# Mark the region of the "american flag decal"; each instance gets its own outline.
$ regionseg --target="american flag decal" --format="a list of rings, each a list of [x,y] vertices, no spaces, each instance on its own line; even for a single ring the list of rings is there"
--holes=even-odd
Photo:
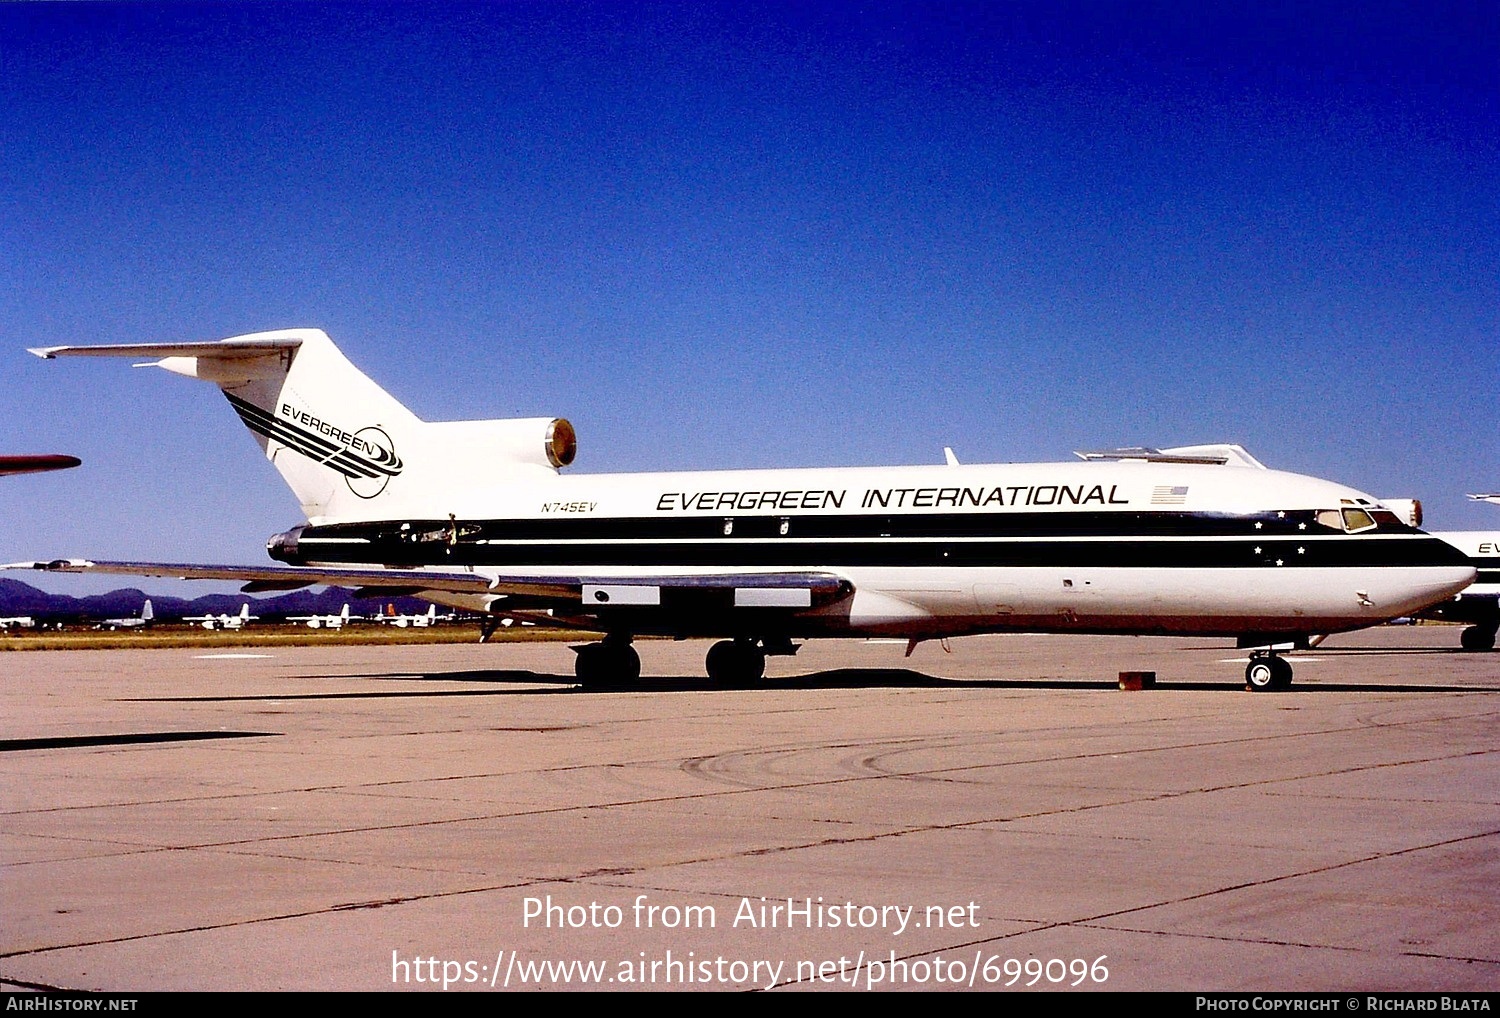
[[[1151,504],[1177,505],[1184,504],[1188,490],[1188,486],[1154,486],[1150,500]]]

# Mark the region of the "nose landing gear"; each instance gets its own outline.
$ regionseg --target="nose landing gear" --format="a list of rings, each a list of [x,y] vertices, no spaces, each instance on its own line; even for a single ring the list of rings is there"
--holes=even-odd
[[[1245,673],[1247,686],[1254,691],[1271,691],[1288,689],[1292,683],[1293,671],[1289,662],[1272,652],[1253,652]]]

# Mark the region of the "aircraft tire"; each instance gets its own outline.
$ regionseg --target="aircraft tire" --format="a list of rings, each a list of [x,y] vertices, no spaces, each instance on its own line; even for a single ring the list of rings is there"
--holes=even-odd
[[[1257,658],[1251,660],[1246,669],[1245,680],[1248,687],[1255,691],[1263,691],[1272,689],[1273,675],[1269,659]]]
[[[1276,690],[1284,690],[1290,688],[1293,678],[1293,670],[1291,664],[1283,658],[1273,657],[1271,663],[1273,673],[1272,680],[1272,688]]]
[[[576,649],[575,668],[575,675],[579,682],[585,686],[591,686],[599,683],[602,671],[601,653],[603,649],[601,644],[590,644]]]
[[[1285,690],[1291,686],[1293,677],[1292,667],[1285,659],[1272,655],[1253,658],[1247,666],[1245,674],[1246,683],[1253,691],[1270,691]]]
[[[705,665],[709,678],[716,682],[731,684],[740,684],[758,681],[764,675],[765,655],[754,644],[740,641],[724,640],[713,645],[707,655]]]
[[[605,643],[597,643],[578,648],[575,664],[575,675],[582,685],[592,687],[599,687],[632,683],[639,679],[641,664],[637,652],[629,645],[612,645]]]
[[[749,682],[757,682],[764,677],[765,667],[765,656],[763,652],[752,644],[742,646],[742,681]]]
[[[1461,635],[1461,647],[1467,651],[1490,651],[1494,649],[1497,630],[1482,626],[1470,626],[1465,629]]]
[[[639,680],[641,669],[641,663],[638,653],[629,645],[612,648],[612,663],[616,681],[624,683],[634,683]]]

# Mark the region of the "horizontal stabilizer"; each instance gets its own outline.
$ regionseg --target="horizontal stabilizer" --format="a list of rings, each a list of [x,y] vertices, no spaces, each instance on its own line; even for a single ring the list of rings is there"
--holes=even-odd
[[[275,334],[254,335],[214,342],[185,342],[145,344],[118,344],[83,346],[61,346],[29,348],[28,352],[44,359],[53,359],[61,356],[78,357],[198,357],[229,360],[259,357],[297,349],[302,343],[302,338],[279,333]]]

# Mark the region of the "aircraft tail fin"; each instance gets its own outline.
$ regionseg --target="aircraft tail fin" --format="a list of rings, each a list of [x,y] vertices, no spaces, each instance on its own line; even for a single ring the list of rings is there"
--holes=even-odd
[[[143,606],[140,618],[145,622],[149,623],[154,620],[154,611],[152,603],[150,599],[146,599]]]
[[[140,363],[217,384],[313,521],[369,516],[373,506],[413,515],[445,515],[450,509],[432,502],[439,495],[474,487],[480,478],[501,482],[511,475],[541,469],[552,473],[572,460],[577,443],[568,421],[548,418],[451,422],[424,422],[352,364],[320,329],[290,329],[239,336],[217,342],[197,342],[47,347],[30,350],[38,356],[120,356],[158,359]]]

